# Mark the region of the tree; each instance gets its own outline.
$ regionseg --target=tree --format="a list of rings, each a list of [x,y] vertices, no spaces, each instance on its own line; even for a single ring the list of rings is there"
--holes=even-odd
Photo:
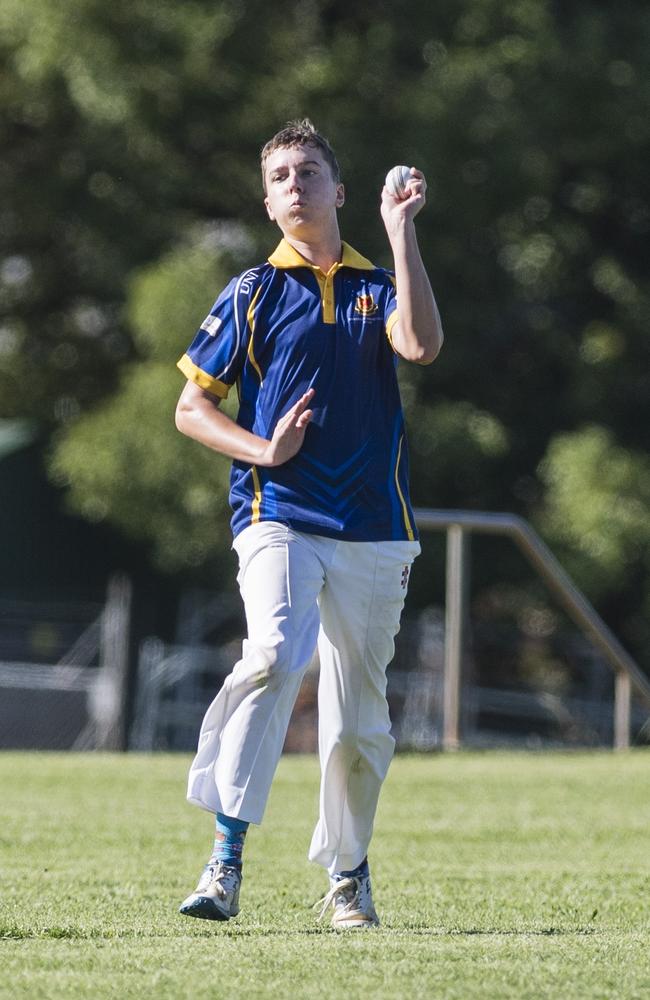
[[[629,583],[634,580],[638,591],[633,612],[627,611],[625,622],[634,639],[645,635],[645,626],[650,606],[650,459],[647,454],[625,449],[617,445],[611,432],[599,426],[590,426],[571,433],[555,435],[540,470],[546,485],[543,525],[547,534],[557,540],[565,562],[587,592],[613,606],[627,604]]]
[[[195,245],[180,246],[155,264],[140,270],[130,282],[128,321],[142,359],[124,371],[119,392],[103,402],[58,439],[51,465],[55,479],[69,487],[72,505],[91,521],[110,520],[131,537],[150,541],[157,563],[168,570],[190,569],[222,557],[230,546],[228,526],[228,462],[178,434],[172,417],[183,379],[172,363],[184,352],[188,331],[199,326],[211,303],[202,308],[207,288],[226,283],[229,271],[220,254],[211,244],[209,232],[202,232]]]
[[[421,504],[516,509],[577,555],[586,531],[605,531],[573,504],[571,540],[559,531],[561,507],[550,472],[584,450],[583,427],[605,436],[601,457],[622,456],[636,469],[625,489],[644,506],[642,452],[647,448],[650,400],[646,340],[650,302],[644,250],[650,223],[647,165],[650,21],[631,0],[603,9],[579,0],[560,6],[549,0],[463,0],[462,4],[299,2],[207,2],[178,5],[149,0],[101,5],[94,0],[9,0],[3,7],[3,147],[12,147],[0,183],[8,210],[2,232],[0,376],[5,415],[32,415],[61,424],[52,469],[70,482],[75,506],[151,538],[164,566],[213,559],[222,544],[225,465],[174,437],[169,418],[175,394],[173,366],[232,267],[263,258],[275,240],[261,210],[257,154],[260,144],[288,118],[309,114],[339,150],[349,198],[342,218],[346,238],[380,263],[390,263],[376,203],[384,174],[394,162],[418,163],[430,178],[430,204],[418,223],[423,252],[439,298],[448,340],[440,359],[429,372],[405,367],[402,376],[412,434],[414,499]],[[616,591],[597,588],[616,625],[631,636],[640,614],[639,565],[626,546],[617,549]],[[192,504],[204,503],[211,541],[193,552]],[[591,470],[576,458],[573,483],[587,491]],[[574,434],[574,452],[554,450],[557,435]],[[164,300],[176,326],[153,305]],[[174,504],[183,465],[182,504]],[[143,301],[159,325],[150,329]],[[146,442],[158,460],[145,461]]]

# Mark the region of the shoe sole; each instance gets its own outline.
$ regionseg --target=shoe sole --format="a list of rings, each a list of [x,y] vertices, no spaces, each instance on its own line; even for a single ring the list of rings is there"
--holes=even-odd
[[[380,924],[378,919],[374,920],[362,920],[336,921],[332,920],[331,927],[335,930],[350,931],[359,930],[363,931],[378,928]]]
[[[220,921],[228,921],[231,917],[237,915],[228,913],[220,909],[210,897],[201,896],[197,898],[190,903],[181,905],[178,912],[183,915],[204,919]]]

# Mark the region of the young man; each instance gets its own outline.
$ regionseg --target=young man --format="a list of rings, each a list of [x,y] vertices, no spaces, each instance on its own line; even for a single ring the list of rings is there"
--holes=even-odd
[[[413,219],[425,203],[425,176],[413,167],[407,197],[400,201],[383,189],[381,211],[394,257],[395,276],[373,264],[340,240],[337,212],[344,202],[344,190],[333,150],[308,120],[290,123],[264,146],[261,160],[266,210],[284,237],[268,261],[235,278],[223,291],[179,364],[188,381],[177,406],[178,430],[233,460],[231,479],[232,526],[248,629],[241,659],[206,712],[189,778],[188,800],[216,814],[215,846],[195,891],[181,904],[181,914],[224,921],[238,914],[243,842],[249,822],[260,824],[300,682],[317,646],[320,660],[319,694],[320,813],[308,855],[331,875],[323,912],[333,906],[332,926],[343,929],[376,926],[367,857],[379,792],[394,750],[386,697],[386,668],[392,656],[411,563],[420,550],[408,494],[407,451],[396,374],[397,356],[425,365],[434,360],[443,342],[439,316],[418,249]],[[219,409],[219,404],[236,382],[241,405],[235,422]]]

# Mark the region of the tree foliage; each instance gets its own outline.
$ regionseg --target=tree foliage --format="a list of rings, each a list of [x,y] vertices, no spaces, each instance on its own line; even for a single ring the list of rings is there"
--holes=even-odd
[[[213,559],[224,544],[226,463],[177,437],[171,420],[179,383],[173,364],[232,270],[265,257],[277,238],[262,214],[258,148],[287,118],[310,115],[339,151],[348,195],[341,222],[346,238],[380,263],[391,263],[377,207],[382,178],[393,162],[417,163],[429,176],[430,203],[418,221],[422,249],[443,313],[447,344],[433,369],[404,368],[401,375],[411,430],[414,499],[418,504],[514,509],[542,524],[548,537],[565,546],[583,583],[613,608],[622,631],[649,598],[647,549],[633,542],[649,510],[644,452],[648,443],[650,383],[646,346],[650,307],[645,251],[650,225],[647,156],[650,131],[650,17],[636,1],[602,7],[583,0],[463,0],[459,3],[282,0],[117,1],[108,6],[93,0],[5,0],[0,13],[0,140],[4,152],[0,180],[0,397],[4,417],[30,416],[55,433],[54,474],[70,484],[72,503],[88,516],[108,518],[139,537],[148,537],[164,566],[191,566]],[[593,513],[598,469],[609,472],[599,481],[600,515]]]
[[[601,595],[615,588],[624,588],[629,567],[638,561],[650,572],[650,457],[616,445],[610,432],[601,427],[591,426],[572,433],[556,435],[551,442],[540,472],[547,485],[544,522],[550,534],[569,547],[567,557],[577,561],[576,573],[591,591]]]
[[[141,359],[124,370],[118,392],[110,396],[67,431],[59,434],[51,466],[55,478],[69,485],[73,505],[88,519],[98,521],[108,518],[133,537],[150,541],[158,563],[166,569],[192,568],[221,555],[231,545],[228,524],[228,462],[179,435],[172,419],[181,379],[173,363],[184,350],[188,330],[193,330],[204,319],[202,309],[206,286],[225,284],[230,274],[204,231],[195,245],[183,245],[132,276],[128,297],[128,321]]]

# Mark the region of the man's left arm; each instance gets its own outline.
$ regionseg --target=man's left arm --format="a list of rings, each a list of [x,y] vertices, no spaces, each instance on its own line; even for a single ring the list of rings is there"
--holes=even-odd
[[[397,199],[384,187],[382,194],[381,212],[393,254],[396,280],[398,318],[391,330],[391,341],[396,352],[407,360],[423,364],[431,363],[440,351],[443,340],[442,326],[434,295],[420,255],[415,228],[414,219],[425,203],[426,182],[422,172],[412,168],[412,175],[407,187],[410,196],[402,200]]]

